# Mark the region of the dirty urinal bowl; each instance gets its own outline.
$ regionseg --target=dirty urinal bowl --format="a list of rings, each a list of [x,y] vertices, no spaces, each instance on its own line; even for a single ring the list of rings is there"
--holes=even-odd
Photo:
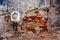
[[[11,13],[11,21],[14,22],[20,22],[20,17],[21,17],[19,12],[17,11],[15,11]]]

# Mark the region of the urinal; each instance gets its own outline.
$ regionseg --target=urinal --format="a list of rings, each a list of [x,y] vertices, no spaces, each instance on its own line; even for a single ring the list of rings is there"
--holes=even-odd
[[[20,22],[20,17],[21,17],[19,12],[15,11],[11,13],[11,21],[14,22]]]

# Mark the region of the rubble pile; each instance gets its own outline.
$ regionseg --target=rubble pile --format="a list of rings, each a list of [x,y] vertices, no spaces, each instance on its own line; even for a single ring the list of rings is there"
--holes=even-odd
[[[31,31],[35,32],[38,31],[36,32],[41,31],[47,30],[47,24],[48,18],[46,18],[43,16],[41,14],[38,9],[36,11],[36,9],[33,11],[29,11],[25,12],[26,14],[26,16],[21,20],[23,20],[22,29],[22,30],[27,31]],[[45,16],[47,16],[46,14]],[[46,13],[47,15],[47,12]]]

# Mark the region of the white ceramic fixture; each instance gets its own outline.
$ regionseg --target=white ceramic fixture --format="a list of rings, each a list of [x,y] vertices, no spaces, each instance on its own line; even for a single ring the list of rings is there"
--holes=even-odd
[[[20,14],[21,15],[18,11],[15,11],[11,13],[11,21],[16,22],[20,22],[20,16],[21,18]]]

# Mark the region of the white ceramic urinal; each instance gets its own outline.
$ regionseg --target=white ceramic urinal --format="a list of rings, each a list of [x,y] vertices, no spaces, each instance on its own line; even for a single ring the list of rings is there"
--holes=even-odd
[[[20,22],[20,17],[21,17],[19,12],[15,11],[13,13],[12,11],[11,17],[11,21],[16,22]]]

